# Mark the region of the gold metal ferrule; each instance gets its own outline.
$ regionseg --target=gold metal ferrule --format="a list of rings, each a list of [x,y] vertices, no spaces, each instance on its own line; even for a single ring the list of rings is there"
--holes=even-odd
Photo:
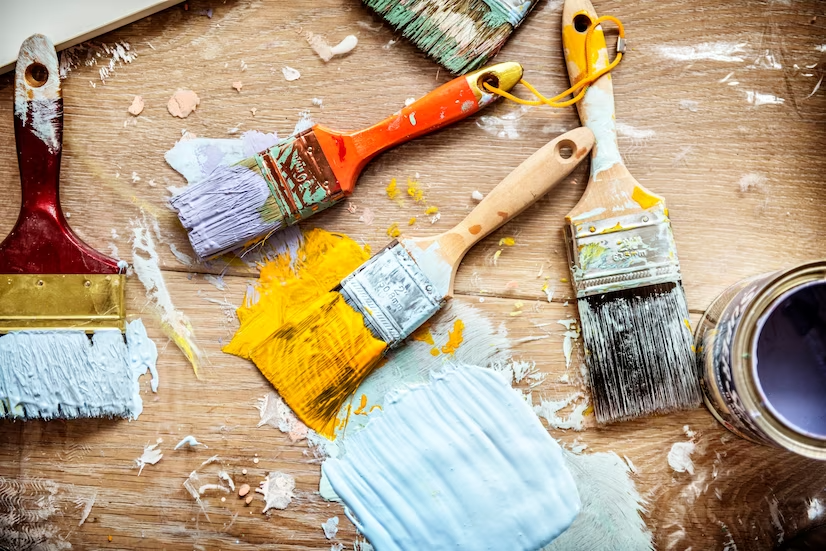
[[[505,91],[510,91],[521,79],[523,75],[523,67],[518,62],[504,62],[485,67],[465,75],[469,86],[479,102],[488,102],[498,97],[485,89],[483,83],[488,82],[493,86]]]

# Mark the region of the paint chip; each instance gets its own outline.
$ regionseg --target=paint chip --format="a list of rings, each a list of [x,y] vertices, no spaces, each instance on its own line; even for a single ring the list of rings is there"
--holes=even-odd
[[[138,116],[144,109],[145,105],[143,100],[140,95],[136,95],[133,100],[132,103],[128,109],[129,113],[134,116]]]
[[[471,198],[473,201],[480,202],[484,199],[484,196],[480,191],[476,190],[471,193]]]
[[[233,88],[238,92],[240,93],[242,89],[243,85],[244,84],[240,81],[236,81],[232,83],[232,88]]]
[[[359,221],[367,225],[372,225],[375,216],[373,211],[369,207],[363,208],[361,216],[359,217]]]
[[[330,46],[323,36],[308,32],[305,38],[314,51],[325,63],[329,61],[334,57],[340,55],[344,55],[352,51],[358,45],[358,38],[354,35],[348,35],[340,42],[334,46]]]
[[[325,522],[321,525],[326,539],[332,539],[336,537],[338,531],[339,525],[339,517],[335,516],[330,518]]]
[[[396,238],[400,236],[401,232],[398,226],[398,223],[393,222],[391,225],[387,230],[386,232],[388,236],[392,238]]]
[[[282,69],[282,73],[286,81],[294,81],[299,79],[301,75],[299,71],[295,69],[285,65]]]
[[[295,480],[291,475],[277,471],[270,473],[255,491],[263,495],[265,502],[265,506],[261,513],[265,513],[270,509],[275,509],[284,510],[291,502],[294,496],[293,491],[295,487]]]
[[[397,180],[393,177],[388,184],[385,189],[388,199],[394,200],[398,198],[401,193],[397,186]]]
[[[499,245],[500,247],[505,246],[514,246],[516,242],[514,238],[512,237],[504,237],[506,238],[501,238],[499,241]]]
[[[694,465],[690,455],[694,453],[696,445],[692,442],[676,442],[671,448],[667,457],[668,463],[675,472],[687,472],[692,475],[694,474]]]
[[[185,446],[191,448],[195,448],[198,446],[202,446],[205,448],[209,447],[197,441],[193,435],[187,435],[174,447],[174,451],[182,448]]]
[[[168,112],[173,116],[180,118],[186,118],[197,109],[200,103],[200,99],[194,91],[188,90],[178,89],[171,97],[167,105]]]
[[[140,476],[144,467],[148,464],[155,465],[162,459],[163,455],[161,451],[157,449],[159,442],[151,445],[145,446],[142,455],[134,461],[139,468],[138,476]]]
[[[765,175],[758,173],[749,173],[742,176],[738,182],[739,188],[742,193],[745,193],[753,189],[760,190],[767,180]]]

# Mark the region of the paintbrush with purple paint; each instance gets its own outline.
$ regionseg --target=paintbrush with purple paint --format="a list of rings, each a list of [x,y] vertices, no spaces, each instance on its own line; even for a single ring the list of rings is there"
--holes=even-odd
[[[352,193],[359,174],[371,159],[385,150],[463,119],[487,106],[499,97],[483,89],[484,81],[508,91],[521,79],[523,69],[518,63],[508,62],[494,65],[452,80],[372,127],[354,132],[338,132],[317,124],[282,141],[272,147],[236,164],[218,169],[205,179],[188,186],[170,200],[187,232],[194,251],[202,259],[210,258],[263,238],[284,227],[291,225],[335,204]]]

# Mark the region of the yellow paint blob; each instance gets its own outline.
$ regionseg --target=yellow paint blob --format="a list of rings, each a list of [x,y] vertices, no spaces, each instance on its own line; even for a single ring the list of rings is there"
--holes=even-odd
[[[416,217],[411,217],[408,222],[409,227],[410,226],[412,226],[416,223],[417,219]]]
[[[463,341],[463,332],[465,325],[461,319],[456,319],[453,326],[453,329],[448,332],[448,342],[441,348],[442,353],[453,355]]]
[[[438,207],[434,206],[430,206],[425,210],[425,214],[428,215],[432,215],[438,213],[439,211]]]
[[[358,415],[365,415],[368,414],[364,411],[367,405],[368,401],[366,394],[362,394],[360,398],[360,404],[358,408],[353,412],[353,414]]]
[[[398,198],[400,194],[400,191],[397,186],[397,182],[394,177],[386,187],[386,193],[389,199],[394,200]]]
[[[430,354],[435,357],[439,355],[440,353],[440,352],[437,348],[433,348],[430,350]]]
[[[420,203],[425,201],[424,192],[420,187],[418,182],[412,179],[408,179],[407,184],[407,192],[408,196],[412,198],[415,202]]]
[[[282,254],[263,265],[255,290],[256,301],[249,296],[237,311],[241,325],[230,343],[223,348],[225,352],[251,359],[302,421],[325,437],[333,438],[339,411],[350,396],[381,359],[386,347],[385,343],[374,338],[364,326],[363,317],[346,304],[341,295],[330,290],[369,258],[368,253],[349,237],[315,229],[304,234],[302,243],[294,255]]]
[[[514,246],[516,242],[514,238],[512,237],[506,237],[499,240],[499,246]]]
[[[393,223],[387,230],[386,232],[388,236],[392,238],[396,238],[400,236],[401,232],[399,228],[397,223]]]
[[[426,322],[410,336],[414,341],[424,342],[428,344],[434,345],[434,339],[430,329],[430,322]]]
[[[647,209],[663,201],[663,198],[651,193],[640,186],[636,185],[632,193],[632,200],[638,203],[643,209]]]

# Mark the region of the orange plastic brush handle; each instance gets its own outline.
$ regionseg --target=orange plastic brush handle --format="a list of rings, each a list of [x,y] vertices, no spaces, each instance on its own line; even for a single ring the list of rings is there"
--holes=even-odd
[[[510,90],[522,77],[522,66],[514,62],[506,62],[487,67],[448,82],[384,120],[366,129],[348,133],[341,133],[317,124],[313,130],[344,194],[352,193],[357,179],[366,164],[375,156],[385,150],[441,128],[470,116],[494,101],[499,96],[486,92],[481,82],[490,81]]]
[[[0,274],[117,274],[119,270],[116,261],[88,247],[70,228],[63,214],[59,199],[59,174],[62,149],[63,107],[56,52],[50,40],[42,35],[33,35],[24,42],[20,49],[15,76],[15,111],[14,124],[22,191],[22,205],[16,224],[10,233],[0,245]]]

